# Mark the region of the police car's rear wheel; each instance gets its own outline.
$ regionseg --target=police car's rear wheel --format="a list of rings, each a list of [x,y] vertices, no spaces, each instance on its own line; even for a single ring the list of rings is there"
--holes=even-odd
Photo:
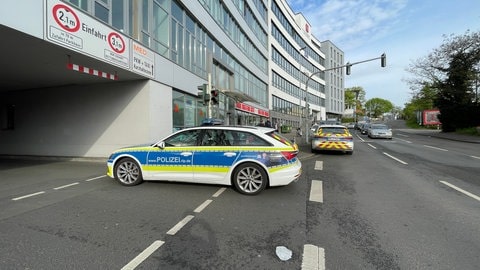
[[[266,188],[268,179],[266,173],[262,167],[254,163],[246,163],[237,167],[233,175],[233,183],[236,189],[241,193],[247,195],[256,195]]]
[[[119,161],[116,165],[114,170],[115,174],[115,179],[121,184],[127,186],[131,186],[136,185],[142,182],[143,180],[142,174],[139,166],[132,158],[126,158]]]

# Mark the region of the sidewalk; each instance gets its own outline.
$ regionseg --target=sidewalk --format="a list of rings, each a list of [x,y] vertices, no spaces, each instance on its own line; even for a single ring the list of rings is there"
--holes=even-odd
[[[395,131],[397,131],[414,134],[419,135],[432,137],[450,140],[455,141],[459,141],[463,142],[480,144],[480,136],[468,135],[460,134],[453,132],[442,132],[441,130],[411,129],[396,129],[394,130],[394,134],[395,136]]]

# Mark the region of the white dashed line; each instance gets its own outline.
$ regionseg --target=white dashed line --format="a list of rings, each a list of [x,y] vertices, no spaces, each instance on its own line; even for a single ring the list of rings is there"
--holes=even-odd
[[[437,150],[444,151],[449,151],[446,149],[440,148],[432,146],[426,145],[422,145],[425,147]]]
[[[389,157],[405,165],[408,165],[408,163],[401,160],[385,152],[382,153]]]
[[[84,180],[87,182],[99,179],[106,177],[106,175],[101,175],[103,176],[100,176],[88,179]]]
[[[310,194],[310,201],[318,202],[323,203],[323,182],[318,180],[312,180]]]
[[[471,155],[473,156],[469,156],[476,159],[480,159],[480,157],[475,156]]]
[[[376,149],[378,148],[373,145],[369,143],[367,145],[374,149]]]
[[[441,183],[446,185],[470,197],[479,201],[480,201],[480,197],[471,193],[460,188],[456,186],[445,181],[440,181]]]
[[[62,189],[76,185],[80,184],[78,183],[80,182],[76,182],[74,183],[73,183],[66,185],[54,188],[52,189],[57,190]]]
[[[325,268],[325,253],[324,249],[310,244],[305,244],[304,247],[302,261],[301,270],[324,270]]]
[[[38,192],[26,195],[19,197],[14,198],[11,200],[15,201],[27,198],[38,195],[43,194],[46,192],[44,191],[40,191],[42,192]]]
[[[154,242],[136,257],[126,265],[125,266],[120,269],[122,270],[133,270],[154,252],[159,248],[166,242],[158,240]]]
[[[227,188],[221,188],[213,195],[211,196],[213,197],[217,197],[221,195],[226,189]]]
[[[323,161],[316,161],[315,164],[314,169],[317,170],[323,170]]]
[[[212,201],[213,200],[207,200],[204,202],[194,210],[195,213],[199,213],[205,209]]]
[[[398,138],[394,138],[397,140],[398,140],[411,144],[412,142],[411,141],[405,140]],[[408,137],[408,136],[407,135],[407,137]]]
[[[195,217],[192,215],[187,215],[183,220],[178,223],[168,231],[167,232],[168,235],[174,235],[184,226],[191,220]]]

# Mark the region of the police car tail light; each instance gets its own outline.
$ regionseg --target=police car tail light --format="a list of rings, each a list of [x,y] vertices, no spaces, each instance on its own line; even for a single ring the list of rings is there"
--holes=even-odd
[[[289,161],[293,159],[297,156],[297,152],[285,151],[283,151],[281,152],[284,157]]]

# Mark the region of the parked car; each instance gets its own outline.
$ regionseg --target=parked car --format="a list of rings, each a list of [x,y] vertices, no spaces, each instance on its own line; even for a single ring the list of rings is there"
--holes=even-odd
[[[387,125],[383,124],[372,124],[369,128],[367,132],[369,138],[381,138],[392,139],[393,136],[392,131]]]
[[[368,132],[368,128],[369,128],[371,124],[369,123],[366,123],[362,124],[360,128],[361,134],[366,135]]]
[[[256,195],[269,186],[278,186],[287,185],[298,179],[301,173],[301,163],[298,158],[298,146],[277,133],[272,128],[260,127],[202,126],[181,130],[155,143],[149,145],[123,148],[113,152],[107,160],[107,175],[116,179],[121,185],[130,186],[139,184],[145,180],[160,180],[223,185],[233,185],[240,193],[248,195]]]
[[[347,123],[346,126],[348,129],[354,129],[355,127],[355,123],[351,122],[353,123]]]
[[[342,125],[320,125],[317,129],[311,139],[311,152],[324,151],[340,151],[350,155],[353,154],[354,148],[354,143],[353,138],[348,129],[348,128]]]

